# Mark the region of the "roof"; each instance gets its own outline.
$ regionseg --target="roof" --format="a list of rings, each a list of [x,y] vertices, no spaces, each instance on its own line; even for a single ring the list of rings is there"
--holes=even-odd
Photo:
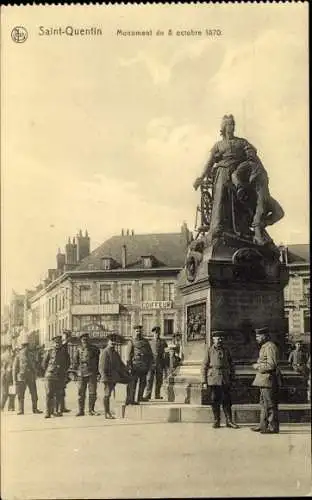
[[[310,263],[310,245],[308,244],[296,244],[294,245],[287,245],[288,251],[288,261],[290,264],[299,263]]]
[[[116,261],[116,267],[121,268],[121,261],[122,245],[126,246],[126,268],[143,267],[140,261],[142,256],[154,256],[157,262],[156,267],[182,268],[184,265],[187,246],[185,234],[181,233],[139,234],[120,236],[114,236],[107,240],[98,247],[77,266],[74,270],[97,270],[103,269],[101,259],[110,257]]]

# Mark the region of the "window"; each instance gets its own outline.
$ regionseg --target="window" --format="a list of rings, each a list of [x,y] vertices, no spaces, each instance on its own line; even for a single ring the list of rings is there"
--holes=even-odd
[[[104,270],[110,270],[111,268],[111,258],[102,258],[101,261],[101,265],[102,263],[101,268]]]
[[[120,284],[121,298],[121,303],[124,304],[131,304],[132,302],[132,285],[130,284],[122,284],[121,286]]]
[[[154,322],[153,315],[151,314],[147,314],[142,316],[143,335],[149,336],[153,335],[151,331],[154,326],[155,320]]]
[[[80,304],[90,304],[91,302],[91,288],[90,286],[86,286],[84,285],[85,286],[80,286]]]
[[[153,285],[151,284],[143,284],[142,287],[142,301],[152,301],[154,300]]]
[[[107,284],[100,286],[100,304],[103,304],[112,302],[112,294],[111,285]]]
[[[62,297],[62,309],[66,308],[65,307],[65,295],[63,292]]]
[[[149,256],[145,257],[142,257],[143,267],[146,268],[151,268],[152,266],[152,258]]]
[[[304,312],[304,333],[310,333],[310,311],[306,310]]]
[[[121,335],[128,337],[131,335],[131,316],[129,315],[121,315],[120,318],[120,327]]]
[[[174,287],[174,283],[164,283],[163,286],[163,300],[166,301],[173,301],[174,299],[174,294],[175,290]]]
[[[174,331],[174,319],[169,317],[165,318],[164,319],[164,328],[163,326],[164,335],[173,335]]]
[[[59,311],[58,310],[58,297],[57,294],[54,298],[55,302],[55,312]]]
[[[305,298],[309,297],[310,295],[310,280],[308,279],[303,279],[303,293]]]

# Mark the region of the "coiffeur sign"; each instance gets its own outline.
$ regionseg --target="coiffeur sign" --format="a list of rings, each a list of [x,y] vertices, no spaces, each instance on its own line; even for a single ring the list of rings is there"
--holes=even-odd
[[[142,302],[142,309],[170,309],[172,306],[172,301],[145,301],[147,302]]]

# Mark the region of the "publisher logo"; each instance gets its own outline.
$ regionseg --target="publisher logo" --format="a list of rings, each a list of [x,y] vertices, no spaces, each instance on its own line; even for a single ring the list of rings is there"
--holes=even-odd
[[[15,27],[14,27],[11,33],[12,40],[16,43],[24,43],[27,39],[28,37],[28,33],[26,28],[22,26],[17,26]]]

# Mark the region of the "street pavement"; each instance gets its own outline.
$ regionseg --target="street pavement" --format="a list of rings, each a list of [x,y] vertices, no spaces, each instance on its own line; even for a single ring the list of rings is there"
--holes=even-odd
[[[43,419],[43,415],[32,415],[27,392],[26,414],[22,417],[10,412],[1,412],[1,473],[1,497],[6,500],[116,498],[195,497],[305,496],[311,494],[311,443],[310,426],[303,424],[282,425],[280,435],[261,435],[251,432],[247,425],[235,430],[224,428],[213,430],[211,424],[135,422],[127,419],[105,420],[103,415],[76,418],[76,386],[72,383],[68,386],[67,405],[74,410],[60,418]],[[39,384],[39,406],[43,409],[44,398],[41,380]],[[124,398],[122,387],[116,394],[115,406]],[[101,409],[102,389],[100,385],[98,409]]]

